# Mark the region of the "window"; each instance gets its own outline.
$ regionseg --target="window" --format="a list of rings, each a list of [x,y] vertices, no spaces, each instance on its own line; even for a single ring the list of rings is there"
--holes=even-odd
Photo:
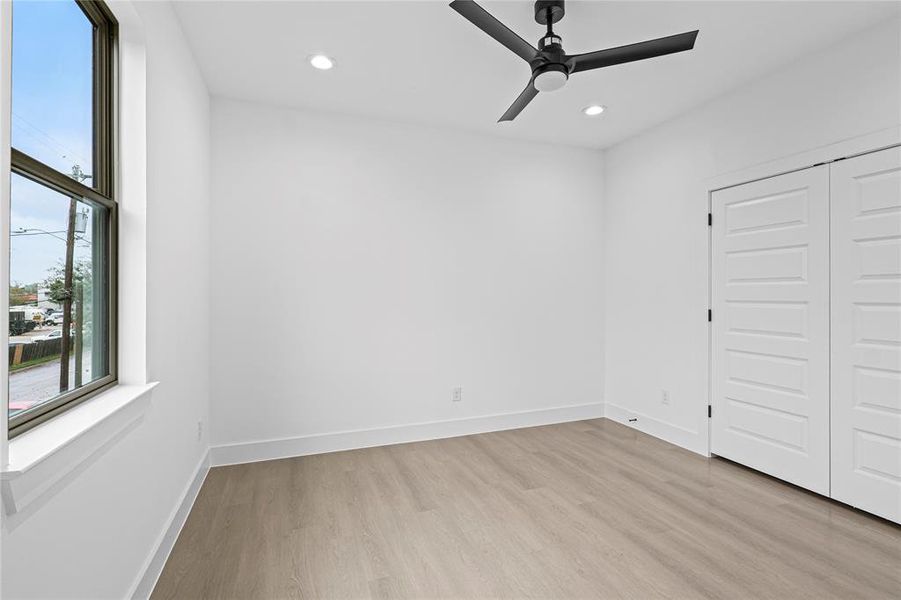
[[[105,5],[98,1],[37,2],[12,0],[12,89],[9,327],[9,423],[10,438],[74,405],[116,382],[116,254],[117,208],[113,182],[113,125],[115,21]]]

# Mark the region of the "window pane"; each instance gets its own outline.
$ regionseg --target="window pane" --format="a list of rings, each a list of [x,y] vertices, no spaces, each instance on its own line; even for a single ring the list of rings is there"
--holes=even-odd
[[[108,209],[84,199],[74,199],[14,173],[11,180],[10,262],[10,339],[9,412],[10,416],[52,400],[63,392],[75,389],[109,373],[108,346]],[[65,313],[69,315],[69,340],[63,340]],[[60,360],[65,344],[69,344],[67,361]],[[71,239],[71,253],[66,252]]]
[[[52,2],[37,2],[25,0],[13,0],[12,47],[12,146],[67,175],[75,173],[87,185],[92,185],[93,161],[93,71],[93,25],[74,1]]]

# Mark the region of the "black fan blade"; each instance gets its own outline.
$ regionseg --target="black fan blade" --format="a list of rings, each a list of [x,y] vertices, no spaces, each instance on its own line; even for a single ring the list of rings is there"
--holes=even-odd
[[[699,31],[689,32],[628,45],[575,55],[567,57],[567,62],[571,69],[571,73],[605,67],[613,65],[652,58],[669,54],[690,50],[694,47],[695,40]]]
[[[537,49],[516,34],[475,2],[470,0],[454,0],[449,6],[486,33],[528,62],[532,60],[537,53]]]
[[[533,84],[533,80],[530,80],[526,87],[513,103],[501,117],[497,122],[511,121],[517,117],[520,113],[537,95],[538,91]]]

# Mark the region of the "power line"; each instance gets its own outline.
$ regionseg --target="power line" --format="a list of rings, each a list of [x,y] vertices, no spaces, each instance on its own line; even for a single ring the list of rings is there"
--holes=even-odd
[[[21,125],[33,131],[31,132],[24,132],[31,135],[31,137],[56,153],[62,158],[67,158],[81,164],[87,164],[90,162],[78,153],[60,143],[55,137],[30,122],[14,112],[12,112],[12,118],[19,121]],[[38,136],[42,136],[45,140],[40,140]]]

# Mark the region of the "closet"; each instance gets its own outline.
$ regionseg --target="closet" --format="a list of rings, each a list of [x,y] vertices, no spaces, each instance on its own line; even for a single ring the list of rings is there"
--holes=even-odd
[[[711,196],[711,289],[713,314],[711,360],[711,452],[894,521],[901,522],[901,148],[895,147],[715,191]]]

